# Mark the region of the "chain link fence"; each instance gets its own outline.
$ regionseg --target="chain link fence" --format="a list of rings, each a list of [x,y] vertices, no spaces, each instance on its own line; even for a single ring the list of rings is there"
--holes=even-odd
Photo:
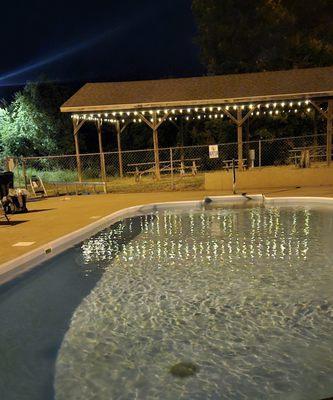
[[[203,187],[204,179],[204,172],[224,170],[229,170],[232,165],[232,159],[238,161],[238,144],[234,143],[218,144],[218,151],[212,159],[209,145],[185,146],[159,149],[159,170],[157,171],[155,161],[155,154],[153,149],[88,154],[60,156],[30,157],[14,159],[15,182],[18,187],[29,184],[30,178],[35,175],[39,176],[49,188],[55,187],[64,186],[68,192],[71,185],[79,183],[93,186],[95,191],[127,191],[150,190],[176,189],[197,188]],[[243,143],[243,167],[248,168],[257,168],[286,165],[297,166],[301,161],[303,152],[307,150],[310,163],[321,163],[326,162],[326,135],[306,135],[303,136],[252,141]]]

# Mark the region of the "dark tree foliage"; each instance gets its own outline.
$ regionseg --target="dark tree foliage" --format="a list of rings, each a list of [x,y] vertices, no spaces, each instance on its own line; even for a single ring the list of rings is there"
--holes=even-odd
[[[240,73],[333,65],[333,0],[192,0],[192,6],[198,29],[197,41],[200,47],[202,59],[208,74],[217,74]],[[251,118],[249,129],[251,139],[272,139],[278,137],[298,136],[302,135],[324,133],[325,128],[314,111],[311,115],[286,116],[270,118]],[[206,125],[205,129],[201,131],[201,136],[205,134],[205,141],[212,141],[211,129]],[[228,135],[218,134],[219,138],[235,141],[235,128],[232,133]],[[222,131],[227,132],[225,123],[218,126]]]
[[[193,10],[199,31],[198,42],[200,46],[203,63],[207,67],[208,73],[215,74],[236,73],[333,65],[333,0],[193,0]]]

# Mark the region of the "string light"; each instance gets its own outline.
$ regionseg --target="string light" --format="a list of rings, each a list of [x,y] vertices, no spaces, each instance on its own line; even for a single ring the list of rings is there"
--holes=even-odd
[[[179,109],[175,108],[171,109],[145,110],[136,110],[114,111],[100,113],[82,114],[72,114],[71,118],[79,121],[83,120],[92,121],[97,121],[101,120],[105,122],[113,123],[117,122],[117,117],[126,116],[126,120],[133,123],[144,122],[143,120],[135,117],[149,113],[151,116],[155,115],[159,116],[158,121],[162,122],[164,117],[160,114],[165,114],[165,119],[170,121],[177,120],[177,115],[188,114],[192,115],[186,116],[186,120],[196,119],[199,120],[224,118],[222,111],[224,110],[229,111],[231,109],[236,110],[240,108],[243,110],[248,108],[251,116],[258,116],[268,114],[272,116],[276,116],[291,113],[310,113],[312,109],[311,107],[304,107],[312,102],[309,100],[295,100],[293,101],[286,101],[261,104],[254,104],[254,103],[239,105],[235,104],[227,105],[220,105],[205,107],[197,107],[193,108],[189,107],[184,109]],[[260,110],[263,105],[268,112]],[[168,116],[172,113],[174,118]],[[154,117],[149,121],[154,122]],[[123,117],[120,121],[125,122]],[[214,110],[219,113],[214,114]],[[114,117],[111,119],[108,117],[110,116]],[[193,115],[195,111],[196,115]]]

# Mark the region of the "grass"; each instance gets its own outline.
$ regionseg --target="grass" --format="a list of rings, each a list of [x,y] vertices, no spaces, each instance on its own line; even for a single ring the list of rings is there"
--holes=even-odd
[[[148,177],[144,177],[140,182],[135,182],[134,177],[114,178],[107,180],[107,193],[126,193],[149,192],[179,191],[190,190],[188,191],[197,190],[202,190],[204,186],[204,175],[198,175],[194,177],[188,176],[181,178],[177,177],[173,181],[168,177],[164,176],[158,181]],[[94,185],[66,185],[66,183],[55,185],[45,182],[46,188],[49,194],[67,194],[79,192],[80,193],[104,193],[104,184]],[[87,182],[99,182],[99,180],[93,180],[91,179]]]
[[[170,175],[162,175],[158,181],[151,176],[143,176],[139,182],[136,182],[134,176],[126,176],[122,179],[118,177],[111,177],[107,179],[107,191],[113,193],[157,192],[160,191],[167,191],[198,190],[203,189],[204,183],[204,174],[199,174],[195,176],[188,175],[183,177],[175,175],[173,181]],[[37,169],[28,167],[26,170],[26,175],[29,183],[31,176],[36,175],[42,179],[47,189],[50,193],[54,192],[65,193],[71,192],[75,193],[78,188],[80,192],[103,192],[104,188],[102,184],[95,188],[94,185],[89,186],[71,185],[69,184],[78,181],[77,171],[69,169]],[[24,187],[24,181],[22,167],[14,171],[15,187]],[[83,177],[83,182],[99,182],[102,180],[85,170]],[[59,182],[64,183],[56,186],[51,182]],[[65,183],[68,183],[67,188]]]

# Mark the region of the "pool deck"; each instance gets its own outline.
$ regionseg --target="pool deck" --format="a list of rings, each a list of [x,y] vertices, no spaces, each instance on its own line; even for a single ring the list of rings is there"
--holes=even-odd
[[[208,196],[215,196],[230,195],[230,192],[212,191],[187,191],[182,192],[140,193],[75,196],[57,197],[29,202],[28,207],[30,212],[26,214],[10,215],[11,225],[7,225],[1,218],[0,225],[0,265],[35,249],[47,243],[90,224],[105,216],[125,208],[137,205],[142,205],[151,203],[193,200],[201,200]],[[300,196],[333,197],[333,186],[323,186],[319,187],[287,188],[251,190],[248,194],[257,194],[261,193],[269,197]]]

